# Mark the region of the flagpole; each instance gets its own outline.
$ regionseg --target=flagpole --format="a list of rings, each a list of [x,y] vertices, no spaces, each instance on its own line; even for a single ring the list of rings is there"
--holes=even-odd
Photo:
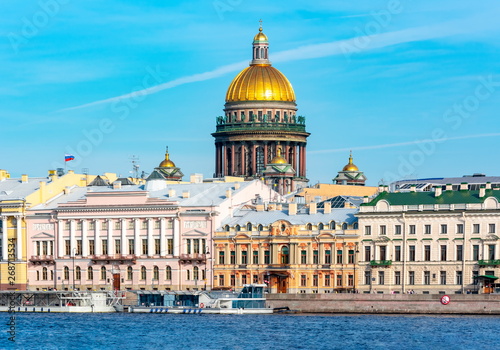
[[[66,174],[67,170],[66,169],[67,167],[66,156],[64,156],[64,174]]]

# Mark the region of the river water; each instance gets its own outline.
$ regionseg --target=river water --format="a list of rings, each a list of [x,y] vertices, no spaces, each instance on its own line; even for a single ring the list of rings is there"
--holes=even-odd
[[[16,314],[16,343],[8,342],[8,313],[0,314],[2,331],[0,349],[187,349],[375,349],[498,349],[500,345],[500,317],[492,316],[396,316],[372,315],[179,315],[157,314]]]

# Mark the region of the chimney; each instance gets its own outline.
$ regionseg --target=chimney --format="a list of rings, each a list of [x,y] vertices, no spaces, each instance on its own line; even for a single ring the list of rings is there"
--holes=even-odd
[[[190,177],[190,182],[193,183],[202,183],[203,181],[203,175],[201,174],[191,174]]]
[[[240,183],[235,183],[234,188],[234,190],[238,190],[240,187]]]
[[[258,204],[260,205],[256,205],[256,210],[257,212],[261,212],[265,211],[265,205],[263,204]]]
[[[485,190],[486,189],[487,190],[491,190],[492,188],[491,182],[486,182]]]
[[[416,185],[414,184],[413,183],[410,187],[410,192],[416,192]]]
[[[175,189],[169,189],[168,192],[168,197],[171,198],[175,197],[176,193]]]
[[[113,189],[120,189],[122,188],[122,184],[121,181],[116,181],[114,182],[113,183]]]
[[[384,192],[385,187],[383,186],[385,185],[379,185],[378,188],[378,192],[380,193]]]
[[[369,201],[369,197],[368,196],[364,196],[363,199],[363,203],[368,203]]]
[[[452,191],[452,184],[446,184],[446,191]]]
[[[331,202],[324,202],[324,214],[330,214],[331,212]]]
[[[229,190],[226,190],[226,198],[228,198],[228,199],[232,197],[232,193],[231,189],[227,189]]]
[[[0,169],[0,181],[2,181],[6,179],[7,177],[7,171]]]
[[[480,189],[479,190],[479,198],[481,198],[485,197],[485,195],[486,189],[484,185],[481,185]]]
[[[437,197],[441,196],[442,192],[442,186],[436,186],[434,187],[435,189],[435,197]]]
[[[309,214],[316,214],[317,212],[317,204],[316,202],[312,202],[311,204],[310,202],[309,210]]]
[[[462,182],[460,185],[460,189],[461,191],[464,190],[468,190],[468,183],[466,182]]]
[[[190,198],[190,192],[188,191],[183,191],[182,194],[182,198],[183,198],[185,199]]]
[[[28,175],[26,174],[22,174],[21,177],[21,182],[23,183],[27,183],[28,181]]]
[[[297,203],[290,203],[288,207],[288,214],[289,216],[294,215],[298,214],[297,213]]]

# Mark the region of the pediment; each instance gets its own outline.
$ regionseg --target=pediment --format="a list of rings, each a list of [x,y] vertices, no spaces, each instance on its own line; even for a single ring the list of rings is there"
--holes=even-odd
[[[208,234],[202,231],[194,229],[195,230],[186,231],[188,232],[183,233],[183,236],[207,236]]]
[[[34,238],[40,239],[47,238],[54,238],[54,235],[50,234],[46,232],[41,232],[31,237]]]

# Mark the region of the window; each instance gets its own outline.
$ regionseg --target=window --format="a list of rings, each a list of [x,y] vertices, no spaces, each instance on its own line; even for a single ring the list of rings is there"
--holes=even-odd
[[[231,286],[235,286],[236,282],[235,275],[230,275],[230,284]]]
[[[457,234],[463,234],[464,232],[464,224],[457,224]]]
[[[128,220],[128,229],[134,229],[134,220],[130,220],[129,222]]]
[[[160,243],[160,239],[155,239],[155,255],[159,255],[161,254]]]
[[[380,246],[379,249],[380,257],[379,255],[380,259],[381,260],[386,260],[386,246]]]
[[[458,261],[462,261],[463,259],[463,245],[457,245],[456,248],[456,260]]]
[[[82,240],[78,240],[76,241],[77,245],[76,250],[76,255],[82,255]]]
[[[301,250],[301,264],[307,264],[307,251],[305,250]]]
[[[371,226],[365,226],[365,235],[371,235]]]
[[[127,266],[127,280],[132,280],[133,278],[133,269],[130,265],[128,268]]]
[[[106,267],[102,266],[100,270],[100,279],[102,280],[106,280]]]
[[[331,276],[329,274],[325,274],[324,277],[324,286],[326,287],[330,287],[331,283]]]
[[[122,224],[121,226],[121,221],[115,221],[115,222],[114,226],[115,230],[121,230]]]
[[[380,225],[380,233],[378,234],[382,235],[386,235],[387,233],[386,225]]]
[[[241,231],[241,229],[240,225],[236,225],[235,227],[235,231],[237,232]]]
[[[424,261],[431,261],[431,246],[429,245],[425,245],[424,248]]]
[[[247,251],[242,251],[241,254],[241,264],[243,264],[244,265],[248,263],[247,255]]]
[[[428,224],[424,226],[424,234],[431,234],[431,225],[428,225]]]
[[[479,271],[472,271],[472,281],[471,283],[475,285],[476,285],[478,281],[477,278],[479,275]]]
[[[473,233],[475,234],[479,234],[480,232],[480,224],[473,224]]]
[[[223,286],[225,285],[224,276],[225,275],[219,275],[219,286]]]
[[[394,256],[394,260],[397,261],[401,261],[401,246],[395,246],[394,249],[395,247]]]
[[[446,224],[442,224],[441,227],[441,232],[439,233],[443,234],[447,234],[447,226]]]
[[[394,230],[394,234],[397,235],[401,235],[402,231],[402,226],[400,225],[395,225]]]
[[[318,287],[318,276],[319,275],[315,274],[313,276],[313,287]]]
[[[446,285],[446,271],[440,271],[440,284],[442,285]]]
[[[172,268],[170,266],[166,266],[166,272],[165,279],[168,280],[172,280]]]
[[[89,240],[89,255],[95,255],[95,241],[93,240]]]
[[[65,221],[64,228],[66,230],[70,230],[70,223],[69,221]]]
[[[337,264],[342,264],[343,262],[343,251],[341,250],[337,250]]]
[[[413,271],[409,271],[408,274],[409,280],[408,284],[411,285],[415,285],[415,272]]]
[[[142,222],[142,229],[147,229],[148,227],[148,222],[149,221],[145,220],[143,221]]]
[[[154,266],[153,269],[153,280],[159,280],[159,268],[156,266]]]
[[[493,244],[489,245],[488,246],[488,259],[491,260],[495,260],[495,245]]]
[[[263,231],[263,225],[259,224],[258,227],[258,231]]]
[[[310,223],[309,222],[306,226],[306,230],[312,230],[312,224]]]
[[[145,266],[142,266],[140,271],[141,280],[146,280],[147,275],[147,271]],[[189,274],[189,269],[188,271],[188,276]],[[189,278],[190,277],[186,278],[189,279]]]
[[[356,230],[358,229],[358,223],[356,222],[354,223],[353,224],[353,229]]]
[[[489,224],[489,232],[487,233],[491,233],[489,234],[495,233],[495,224]]]
[[[367,261],[371,261],[371,246],[365,246],[364,253],[364,261],[369,262]]]
[[[394,276],[394,284],[397,285],[401,285],[401,272],[399,271],[395,271]]]
[[[95,230],[95,223],[96,222],[93,221],[89,222],[89,230]]]
[[[378,274],[378,284],[380,285],[384,285],[385,283],[385,272],[383,271],[379,271]]]
[[[134,253],[135,255],[135,240],[133,239],[129,239],[128,242],[129,243],[128,246],[129,254],[133,255]]]
[[[173,255],[173,239],[167,239],[167,254],[169,255]]]
[[[168,222],[167,220],[167,229],[172,229],[173,227],[173,220],[169,220]]]
[[[42,278],[43,280],[47,280],[48,278],[48,273],[47,273],[48,271],[46,267],[43,267],[42,272]]]
[[[89,280],[93,280],[94,276],[93,275],[93,267],[88,267],[87,272],[87,279]]]
[[[446,261],[447,259],[447,246],[445,245],[441,245],[441,253],[440,260],[442,261]]]
[[[107,255],[108,253],[108,243],[107,239],[103,239],[102,242],[102,253],[103,255]]]
[[[154,228],[156,229],[160,229],[161,221],[159,220],[155,220],[154,223]]]
[[[300,278],[300,286],[305,287],[306,285],[306,280],[307,282],[306,275],[304,274],[302,274]]]
[[[142,255],[148,255],[148,239],[142,239]]]
[[[334,230],[336,229],[336,225],[335,221],[331,221],[329,225],[330,229],[330,230]]]
[[[241,277],[242,284],[247,284],[247,275],[245,274],[244,273]]]
[[[267,249],[265,252],[264,250],[264,264],[270,264],[270,253]]]
[[[353,264],[355,263],[355,259],[354,250],[349,250],[348,253],[348,264]]]
[[[414,245],[410,245],[409,248],[409,261],[415,261],[416,255],[415,247]]]
[[[426,285],[430,285],[430,271],[424,271],[424,284]]]
[[[225,264],[225,255],[224,257],[225,252],[223,251],[219,251],[219,264],[223,264],[221,265]]]
[[[253,277],[253,282],[251,283],[257,284],[258,282],[258,275],[254,274]]]
[[[479,245],[473,245],[473,250],[472,254],[473,258],[472,260],[476,261],[479,260]]]
[[[371,283],[371,271],[365,271],[364,274],[364,284],[366,285],[370,285]]]
[[[193,239],[193,253],[200,253],[200,248],[199,239]]]
[[[247,231],[252,231],[252,224],[251,223],[247,223],[246,228]]]
[[[325,250],[325,264],[331,264],[331,250]]]
[[[230,251],[230,264],[234,264],[232,265],[236,264],[236,255],[235,251]]]
[[[318,226],[318,230],[323,230],[324,228],[324,224],[323,223],[319,223]]]
[[[71,256],[69,255],[71,255],[71,245],[70,240],[65,240],[65,255]]]
[[[348,277],[348,286],[353,287],[354,285],[354,280],[353,275],[349,274]]]
[[[348,228],[348,224],[347,223],[343,223],[342,225],[342,229],[345,230],[349,229]]]
[[[252,260],[253,264],[259,264],[259,252],[256,250],[253,251]]]
[[[457,285],[461,285],[463,280],[463,276],[462,271],[456,271],[456,283]]]
[[[338,275],[337,276],[337,286],[340,287],[343,285],[343,279],[341,274],[340,274]]]
[[[186,252],[187,254],[191,254],[191,239],[187,239],[186,242]]]
[[[289,248],[287,246],[283,246],[281,252],[281,264],[289,264]]]
[[[108,223],[107,221],[103,221],[102,223],[101,221],[101,229],[103,230],[107,230],[108,228]]]
[[[416,225],[409,225],[409,234],[416,234]]]
[[[121,254],[121,239],[115,239],[115,254]]]
[[[314,250],[313,253],[313,264],[319,264],[319,257],[318,250]]]
[[[77,280],[81,280],[81,269],[78,265],[75,269],[75,279]]]
[[[195,280],[199,280],[199,267],[197,266],[196,265],[193,269],[193,279]]]

